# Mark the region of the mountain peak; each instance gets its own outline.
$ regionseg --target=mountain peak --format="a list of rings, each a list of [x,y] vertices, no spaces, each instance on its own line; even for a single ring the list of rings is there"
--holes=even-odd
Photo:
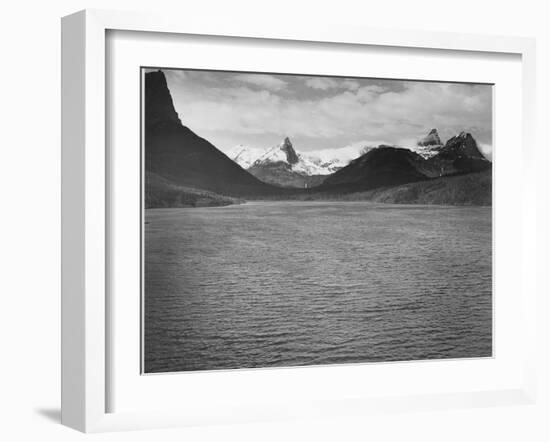
[[[175,109],[164,72],[160,70],[152,72],[145,73],[145,117],[146,125],[149,130],[153,130],[172,125],[181,126],[181,121]]]
[[[295,150],[294,149],[289,137],[285,137],[282,144],[280,146],[280,150],[282,150],[286,155],[287,162],[291,165],[298,163],[300,159],[299,158]]]
[[[419,166],[423,161],[421,156],[408,149],[384,145],[378,147],[370,150],[365,154],[355,160],[351,161],[348,165],[326,178],[322,185],[324,187],[348,186],[355,191],[362,190],[367,190],[379,187],[392,186],[424,180],[428,177]]]
[[[442,143],[438,133],[437,129],[433,128],[434,129],[431,129],[427,136],[426,136],[417,142],[417,145],[421,147],[428,146],[438,146],[442,145]]]
[[[473,136],[469,133],[462,131],[457,135],[449,139],[445,145],[443,149],[444,152],[449,152],[453,151],[459,154],[462,154],[468,157],[481,159],[486,160],[482,153],[480,151],[476,141]]]

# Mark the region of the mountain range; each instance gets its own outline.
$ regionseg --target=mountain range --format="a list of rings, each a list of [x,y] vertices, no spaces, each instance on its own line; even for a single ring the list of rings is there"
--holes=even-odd
[[[469,134],[463,132],[443,143],[440,138],[437,129],[432,129],[425,137],[418,141],[417,146],[408,149],[391,145],[366,146],[356,149],[356,157],[349,162],[337,157],[324,161],[312,154],[306,155],[297,152],[288,136],[278,145],[265,149],[254,149],[240,145],[225,152],[235,162],[262,181],[282,187],[307,188],[328,184],[342,184],[342,177],[350,173],[358,173],[366,180],[367,171],[359,165],[368,163],[369,175],[368,180],[374,183],[389,181],[398,183],[416,179],[423,179],[452,174],[480,171],[488,167],[490,163],[481,153],[474,138]],[[416,171],[407,171],[401,167],[406,162]],[[336,173],[349,165],[353,165],[343,174]],[[381,180],[374,176],[395,175]],[[334,149],[336,155],[339,149]]]
[[[282,187],[309,188],[316,186],[322,183],[325,177],[345,166],[345,162],[338,159],[323,161],[318,158],[297,153],[288,137],[285,137],[283,141],[277,145],[266,149],[254,149],[240,145],[226,152],[230,158],[253,175],[262,181]]]
[[[432,130],[428,136],[432,141],[423,146],[422,154],[408,149],[382,145],[367,152],[327,178],[320,187],[324,190],[335,189],[349,191],[367,190],[379,187],[398,185],[410,182],[422,181],[447,176],[485,171],[492,168],[492,163],[481,154],[474,138],[468,133],[463,132],[447,141],[443,146],[440,141],[436,131]]]
[[[477,204],[481,201],[490,201],[490,172],[492,165],[483,155],[471,134],[463,132],[453,137],[443,144],[436,129],[432,129],[413,149],[384,145],[358,149],[357,157],[350,162],[337,158],[325,160],[297,152],[289,138],[285,137],[280,144],[261,151],[240,145],[224,154],[212,144],[183,125],[176,111],[163,71],[156,71],[145,74],[144,150],[145,168],[145,207],[177,207],[231,204],[241,199],[304,199],[340,198],[350,194],[362,195],[365,199],[374,198],[370,189],[384,189],[384,197],[388,202],[400,186],[433,180],[439,182],[438,186],[416,185],[413,193],[400,190],[400,202],[406,202],[407,194],[413,203],[423,200],[421,193],[431,191],[429,201],[436,201],[440,204]],[[467,196],[477,181],[484,181],[480,187],[482,194],[469,201]],[[450,179],[457,175],[469,175],[468,179]]]
[[[240,145],[225,152],[228,156],[244,168],[248,169],[254,166],[263,166],[280,162],[287,164],[294,172],[310,175],[328,175],[343,167],[348,163],[344,160],[336,157],[330,159],[324,160],[317,156],[313,155],[305,155],[296,151],[289,137],[285,137],[283,141],[275,146],[264,149],[256,149]],[[357,155],[360,155],[359,150]]]

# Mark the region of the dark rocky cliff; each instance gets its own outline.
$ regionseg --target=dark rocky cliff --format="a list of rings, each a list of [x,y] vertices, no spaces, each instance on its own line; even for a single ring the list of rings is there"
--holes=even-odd
[[[177,185],[212,191],[225,195],[241,196],[271,194],[280,190],[260,181],[230,159],[209,142],[199,136],[182,124],[174,106],[164,73],[160,71],[145,74],[145,169]]]

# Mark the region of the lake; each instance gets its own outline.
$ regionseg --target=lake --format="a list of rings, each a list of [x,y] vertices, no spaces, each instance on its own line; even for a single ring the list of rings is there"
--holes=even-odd
[[[490,357],[492,352],[492,210],[487,207],[408,206],[375,204],[366,202],[251,202],[241,205],[212,208],[171,209],[149,209],[145,211],[144,296],[144,367],[146,373],[161,372],[433,359]]]

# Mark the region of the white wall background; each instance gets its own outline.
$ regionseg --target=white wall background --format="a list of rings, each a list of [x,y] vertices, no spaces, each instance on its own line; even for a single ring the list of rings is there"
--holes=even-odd
[[[550,119],[548,106],[550,70],[550,43],[549,12],[542,1],[528,0],[513,2],[470,0],[443,1],[439,0],[336,1],[322,3],[318,0],[281,0],[266,2],[248,0],[156,1],[131,0],[66,0],[46,1],[20,0],[4,3],[0,15],[0,150],[0,186],[2,211],[0,217],[0,274],[2,306],[0,310],[0,439],[7,441],[28,440],[81,440],[87,437],[59,425],[60,250],[60,17],[86,7],[134,10],[157,10],[183,14],[217,14],[231,20],[232,15],[247,16],[251,20],[293,21],[306,26],[311,20],[355,24],[378,27],[535,36],[538,44],[538,165],[540,202],[550,201],[546,195],[550,189],[546,164],[550,161],[548,139],[545,135]],[[539,263],[541,291],[539,334],[541,379],[539,403],[533,406],[430,412],[410,414],[368,416],[363,419],[343,419],[321,422],[299,422],[96,435],[93,440],[109,441],[192,440],[224,441],[235,440],[408,440],[460,441],[469,440],[527,441],[550,440],[548,420],[550,413],[550,327],[546,317],[550,312],[548,299],[550,292],[543,260],[550,242],[542,227],[549,224],[550,211],[541,204],[539,208]]]

